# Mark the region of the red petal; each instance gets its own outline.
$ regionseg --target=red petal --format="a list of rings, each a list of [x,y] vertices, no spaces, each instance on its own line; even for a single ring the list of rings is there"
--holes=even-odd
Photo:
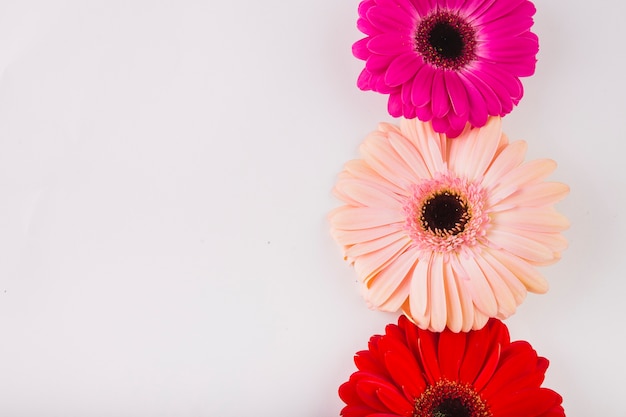
[[[419,397],[426,387],[426,381],[422,370],[414,358],[408,359],[405,355],[398,352],[388,352],[385,356],[385,360],[389,373],[394,381],[403,391],[406,397],[414,399]]]
[[[517,417],[540,416],[548,411],[552,411],[562,403],[562,398],[558,393],[546,388],[537,388],[523,391],[500,399],[497,403],[489,404],[493,415],[500,415],[510,417]]]
[[[379,398],[377,393],[380,388],[385,387],[392,390],[395,388],[391,385],[388,385],[388,382],[378,378],[369,378],[365,379],[362,379],[356,382],[355,386],[356,392],[362,401],[366,405],[378,411],[389,411],[387,407]]]
[[[441,378],[437,354],[437,339],[438,333],[435,333],[424,330],[418,329],[419,340],[418,341],[419,355],[429,383],[433,384]]]
[[[527,342],[514,342],[501,357],[500,365],[487,385],[480,395],[488,401],[493,398],[495,402],[499,398],[509,393],[513,393],[531,388],[538,388],[543,381],[546,367],[546,363],[538,358],[535,352]]]
[[[375,356],[372,352],[368,351],[361,351],[354,357],[354,361],[356,365],[359,370],[364,371],[370,372],[374,374],[385,374],[385,369],[383,365],[380,361],[380,358]]]
[[[363,405],[348,405],[342,409],[340,415],[344,417],[370,417],[375,410]]]
[[[460,367],[464,356],[466,343],[466,333],[454,333],[448,330],[442,332],[439,339],[438,352],[439,366],[442,377],[452,381],[458,380]]]
[[[479,374],[473,384],[476,391],[481,391],[491,378],[499,362],[500,355],[501,349],[501,345],[498,343],[487,357],[485,362]]]
[[[386,386],[380,387],[377,391],[378,398],[386,405],[389,410],[395,413],[402,415],[411,415],[413,411],[414,406],[412,401],[408,401],[396,388],[392,389]]]

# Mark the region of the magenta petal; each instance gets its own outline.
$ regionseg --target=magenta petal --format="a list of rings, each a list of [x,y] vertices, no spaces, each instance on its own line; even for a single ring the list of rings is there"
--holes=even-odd
[[[402,117],[403,104],[399,93],[390,93],[388,101],[388,111],[391,116],[396,117]]]
[[[367,69],[373,73],[379,73],[381,74],[385,72],[391,62],[394,58],[394,56],[382,55],[374,54],[370,54],[367,59],[365,65]]]
[[[357,84],[358,88],[365,91],[370,90],[371,90],[371,81],[372,75],[365,67],[361,72],[357,80]]]
[[[436,10],[437,6],[436,4],[432,4],[433,3],[429,0],[413,0],[413,4],[419,16],[424,17],[428,15],[434,11],[432,10]],[[437,0],[435,0],[435,3],[436,3]]]
[[[432,90],[432,106],[433,116],[436,118],[441,118],[445,116],[450,110],[450,102],[449,97],[446,90],[444,79],[444,75],[443,71],[436,71],[433,79]]]
[[[499,114],[493,114],[502,116],[508,114],[512,110],[513,106],[513,102],[509,93],[507,89],[499,80],[494,77],[487,71],[479,70],[475,70],[474,73],[479,78],[484,81],[484,85],[489,89],[495,93],[499,101],[501,106],[501,110]]]
[[[515,37],[529,31],[533,23],[532,17],[518,17],[515,19],[507,19],[495,21],[490,24],[489,30],[484,32],[483,39],[488,40],[503,39],[509,37]]]
[[[374,0],[363,0],[358,6],[358,15],[363,18],[366,18],[367,12],[370,8],[376,6],[376,1]]]
[[[457,10],[461,9],[466,0],[445,0],[444,3],[444,7],[449,10]]]
[[[432,125],[434,130],[439,133],[445,133],[449,130],[450,126],[448,121],[447,118],[433,118],[432,121]]]
[[[404,117],[408,119],[412,119],[416,117],[416,108],[411,104],[404,103],[403,108],[403,117]]]
[[[513,15],[518,15],[522,16],[526,14],[534,15],[536,11],[534,5],[527,0],[509,0],[505,1],[495,1],[483,16],[481,23],[485,24],[502,18],[510,13]],[[532,8],[527,7],[530,4]]]
[[[464,85],[469,102],[470,111],[468,119],[470,124],[475,127],[480,127],[485,125],[489,115],[486,102],[479,90],[472,82],[465,78],[463,74],[459,74],[460,78]],[[500,109],[499,103],[497,106],[498,113]]]
[[[409,34],[413,29],[413,23],[411,17],[402,11],[395,8],[377,6],[368,10],[367,15],[367,19],[377,28],[384,32],[394,31]]]
[[[370,38],[364,38],[357,41],[352,45],[352,52],[355,57],[362,60],[366,60],[371,54],[371,53],[367,47],[367,44]]]
[[[428,121],[432,120],[433,116],[431,108],[430,103],[427,103],[427,104],[421,107],[416,107],[415,109],[417,118],[422,121]]]
[[[464,77],[478,90],[486,103],[487,111],[489,115],[500,115],[502,112],[502,105],[498,96],[483,80],[472,72],[463,73]]]
[[[363,18],[359,18],[357,21],[357,29],[363,33],[369,36],[377,35],[381,32],[373,26],[367,19]]]
[[[371,82],[372,90],[384,94],[386,94],[397,91],[399,92],[399,87],[391,87],[386,84],[384,80],[384,76],[376,74],[372,76]]]
[[[459,116],[453,112],[449,112],[447,116],[448,123],[450,127],[446,133],[448,137],[455,137],[459,135],[464,129],[467,123],[468,119],[467,115]]]
[[[368,47],[373,53],[383,55],[398,55],[412,50],[413,42],[409,36],[397,33],[385,33],[383,34],[372,37],[368,43]]]
[[[405,108],[408,106],[415,107],[412,103],[411,97],[412,91],[412,87],[414,82],[414,78],[413,78],[402,84],[401,89],[401,97],[403,104],[404,102]]]
[[[480,54],[490,60],[497,61],[501,58],[508,58],[515,57],[523,61],[526,57],[530,57],[532,62],[534,61],[534,57],[538,51],[538,43],[537,39],[523,37],[519,37],[511,38],[505,38],[504,40],[490,41],[488,47]]]
[[[480,68],[483,74],[489,74],[495,80],[505,87],[510,97],[515,101],[515,100],[519,101],[523,94],[523,88],[519,78],[516,77],[508,72],[503,70],[499,65],[485,65]]]
[[[472,21],[480,17],[496,0],[469,0],[466,4],[463,9],[463,14],[469,17],[469,20]]]
[[[416,18],[417,16],[416,10],[414,5],[412,4],[411,0],[378,0],[378,5],[388,7],[393,9],[397,9],[412,19]]]
[[[432,83],[436,70],[427,64],[423,64],[421,69],[415,75],[413,84],[411,98],[412,96],[412,103],[417,107],[421,107],[431,102]]]
[[[499,53],[498,51],[488,52],[492,58],[485,58],[484,61],[496,64],[498,68],[512,76],[517,77],[527,76],[522,74],[529,74],[528,76],[534,74],[537,61],[536,57],[536,53],[522,54],[511,54],[507,52],[503,53]],[[506,65],[513,66],[520,69],[515,72],[505,69],[500,65]]]
[[[459,78],[458,73],[448,71],[444,73],[445,84],[454,113],[459,116],[466,116],[469,112],[469,103],[465,87]]]
[[[413,78],[422,65],[421,61],[414,52],[410,52],[401,55],[396,58],[390,63],[385,75],[385,82],[391,86],[398,86]]]

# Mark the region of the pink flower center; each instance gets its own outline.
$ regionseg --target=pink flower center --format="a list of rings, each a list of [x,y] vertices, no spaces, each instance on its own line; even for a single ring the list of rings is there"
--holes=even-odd
[[[415,407],[412,417],[491,417],[492,414],[486,404],[475,390],[470,385],[446,380],[440,380],[435,385],[429,386],[415,402]]]
[[[479,184],[462,179],[448,173],[440,175],[434,179],[425,180],[418,184],[411,186],[411,192],[404,205],[403,209],[406,216],[405,229],[419,251],[447,253],[453,251],[459,251],[477,244],[479,239],[484,235],[488,217],[484,212],[485,198],[486,193]]]
[[[474,27],[467,22],[457,14],[444,10],[438,10],[420,21],[415,33],[415,48],[425,61],[438,68],[453,70],[458,70],[464,67],[475,59],[476,34]]]

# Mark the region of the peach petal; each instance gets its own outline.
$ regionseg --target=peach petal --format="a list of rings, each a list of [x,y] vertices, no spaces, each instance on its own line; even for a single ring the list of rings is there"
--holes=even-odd
[[[408,139],[403,136],[394,134],[390,134],[389,139],[390,144],[413,172],[415,175],[415,180],[416,184],[421,178],[427,178],[431,175],[427,167],[421,154]]]
[[[398,223],[404,223],[405,217],[402,211],[371,207],[356,207],[344,206],[342,210],[335,211],[331,219],[332,226],[339,229],[348,230],[354,230],[372,228],[389,224]]]
[[[511,271],[525,286],[528,291],[535,293],[545,293],[548,289],[548,284],[544,277],[531,265],[522,259],[504,250],[492,250],[490,252],[503,266]]]
[[[398,155],[390,144],[387,138],[376,140],[369,138],[361,145],[360,150],[363,156],[364,161],[375,171],[382,177],[403,189],[408,189],[413,182],[413,176],[412,171]]]
[[[481,177],[491,163],[500,143],[501,137],[501,118],[490,118],[487,124],[481,129],[472,129],[466,137],[460,137],[450,142],[450,156],[448,159],[450,169],[460,176],[473,180]],[[472,158],[467,156],[472,154]]]
[[[557,254],[565,250],[568,246],[568,242],[566,238],[560,233],[527,233],[522,232],[522,234],[528,237],[533,239],[551,249]]]
[[[402,243],[410,243],[410,238],[402,231],[400,231],[377,239],[361,242],[353,245],[345,250],[345,256],[351,260],[369,253],[375,252],[398,241],[405,241]]]
[[[506,283],[495,269],[481,256],[477,256],[475,259],[487,280],[496,299],[498,304],[498,316],[505,318],[510,316],[515,312],[517,305],[515,297]]]
[[[443,155],[447,154],[446,145],[446,141],[442,136],[434,131],[429,123],[421,123],[414,119],[409,120],[401,119],[401,129],[405,137],[412,141],[416,149],[420,151],[431,177],[433,177],[444,168]]]
[[[440,332],[446,327],[447,317],[446,294],[444,280],[443,255],[439,253],[434,253],[430,261],[429,275],[430,279],[430,292],[429,299],[431,307],[431,320],[430,327],[433,331]]]
[[[363,160],[359,159],[360,160],[352,160],[347,162],[344,167],[346,173],[356,178],[360,178],[364,180],[382,185],[390,189],[394,193],[402,195],[408,192],[405,189],[382,177]]]
[[[429,302],[430,286],[428,274],[429,266],[429,260],[419,260],[416,265],[411,278],[411,286],[409,299],[411,316],[418,326],[418,327],[425,328],[429,327],[430,321],[430,310]]]
[[[392,192],[387,188],[376,183],[357,179],[344,179],[338,181],[335,187],[336,192],[344,198],[348,198],[360,206],[371,206],[392,209],[402,210],[403,198]]]
[[[488,189],[493,188],[493,186],[499,182],[502,176],[523,163],[527,147],[526,141],[516,141],[504,147],[497,155],[487,170],[483,178],[483,186]]]
[[[401,128],[396,125],[390,123],[382,122],[378,124],[378,129],[382,132],[386,133],[390,133],[392,132],[397,134],[401,134]]]
[[[474,322],[472,326],[472,329],[476,330],[481,329],[486,325],[490,317],[487,315],[483,313],[478,309],[476,309],[475,312],[474,318]]]
[[[550,206],[545,208],[522,208],[493,213],[491,216],[491,225],[505,226],[506,228],[524,231],[545,233],[565,231],[569,226],[569,220]]]
[[[473,303],[479,311],[493,318],[498,313],[498,305],[494,294],[485,275],[476,262],[473,256],[456,256],[450,257],[456,261],[452,264],[458,276],[462,277],[461,281],[465,286],[471,295]],[[473,319],[476,321],[476,317]]]
[[[521,206],[525,207],[538,206],[543,206],[553,204],[563,199],[569,192],[569,188],[566,184],[555,182],[543,182],[535,184],[529,184],[504,198],[492,207],[492,211],[500,211]]]
[[[380,311],[394,312],[398,311],[408,299],[410,291],[410,275],[407,276],[398,286],[395,290],[384,303],[380,305]]]
[[[458,289],[459,298],[462,312],[462,326],[461,331],[466,332],[472,329],[474,321],[474,317],[476,309],[472,300],[472,295],[464,283],[464,279],[458,275],[450,262],[447,262],[446,269],[447,273],[453,276]]]
[[[399,240],[379,250],[379,251],[366,254],[359,257],[354,260],[355,271],[362,282],[366,283],[380,271],[392,262],[409,247],[410,244],[403,240]]]
[[[501,177],[497,185],[490,190],[488,199],[491,206],[525,186],[539,181],[543,179],[553,172],[556,167],[556,162],[548,159],[534,160],[526,163],[513,169]]]
[[[378,307],[385,303],[399,286],[406,280],[407,276],[417,261],[417,254],[411,251],[406,251],[399,255],[394,262],[388,265],[383,269],[373,278],[368,283],[367,288],[367,299],[374,305]]]
[[[341,245],[346,247],[354,245],[361,242],[375,240],[395,233],[403,229],[403,224],[399,223],[395,223],[372,228],[355,230],[344,230],[335,228],[331,229],[331,234],[336,241]]]
[[[516,233],[507,231],[502,228],[495,228],[489,231],[488,236],[491,245],[499,249],[503,249],[519,257],[530,261],[543,262],[550,261],[553,257],[553,253],[550,249],[538,242]]]
[[[460,332],[463,328],[463,308],[455,276],[449,263],[444,263],[443,268],[444,284],[444,288],[446,296],[447,320],[447,327],[454,332]]]
[[[502,281],[507,285],[513,296],[517,305],[521,304],[525,298],[527,293],[526,286],[507,268],[492,255],[490,249],[483,249],[481,255],[484,261],[488,263],[497,273]]]

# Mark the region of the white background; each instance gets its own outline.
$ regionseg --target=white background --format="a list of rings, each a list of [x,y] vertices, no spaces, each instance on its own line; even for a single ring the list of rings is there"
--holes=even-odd
[[[358,0],[120,1],[15,1],[0,1],[0,415],[9,417],[174,416],[336,416],[342,406],[336,389],[355,370],[351,357],[397,316],[368,310],[360,297],[356,278],[329,234],[326,213],[339,204],[330,190],[345,161],[357,157],[357,146],[379,121],[392,121],[386,112],[386,97],[355,87],[362,63],[351,55],[351,44],[362,36],[355,28]],[[560,165],[552,179],[569,183],[572,194],[557,207],[573,222],[566,234],[571,244],[557,265],[542,269],[552,286],[546,295],[531,295],[508,322],[513,339],[525,339],[552,362],[544,384],[562,393],[568,417],[623,416],[625,357],[624,353],[626,192],[624,157],[626,103],[623,1],[576,2],[565,0],[537,0],[536,24],[541,46],[536,74],[524,80],[525,98],[503,122],[508,136],[529,142],[528,158],[554,158]]]

